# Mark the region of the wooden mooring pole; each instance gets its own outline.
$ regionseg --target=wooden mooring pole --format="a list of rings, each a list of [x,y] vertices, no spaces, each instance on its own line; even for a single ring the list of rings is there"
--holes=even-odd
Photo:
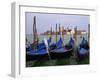
[[[90,46],[90,24],[88,24],[88,40]]]
[[[59,26],[59,35],[61,35],[60,23]]]
[[[50,33],[50,40],[52,37],[52,28],[51,26]]]
[[[62,26],[62,30],[61,30],[63,42],[63,47],[64,45],[64,26]]]
[[[74,58],[77,58],[77,27],[75,27],[74,30],[74,36],[73,34],[75,42],[74,45],[74,50],[73,54]]]
[[[58,31],[57,33],[57,23],[56,26],[56,44],[58,39],[57,38]]]
[[[39,41],[38,37],[36,25],[36,16],[34,16],[33,21],[33,44],[34,50],[36,50],[38,49],[34,46],[38,44],[38,39]]]
[[[64,41],[64,26],[62,26],[62,37]]]

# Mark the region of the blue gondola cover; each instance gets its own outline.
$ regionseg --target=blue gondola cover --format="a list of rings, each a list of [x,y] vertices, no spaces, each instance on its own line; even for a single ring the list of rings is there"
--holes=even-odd
[[[47,54],[47,50],[46,49],[42,49],[42,50],[33,51],[32,49],[30,52],[30,54],[34,55],[38,55]]]
[[[88,53],[88,50],[84,49],[85,48],[80,48],[80,54],[83,55]]]
[[[84,39],[86,38],[83,37],[82,41],[79,46],[79,53],[80,55],[84,55],[88,53],[89,52],[88,41]]]
[[[58,42],[57,41],[56,47],[57,49],[62,48],[63,41],[61,37],[60,38]]]
[[[74,44],[74,40],[71,38],[73,37],[71,37],[68,44],[71,46],[75,45]]]

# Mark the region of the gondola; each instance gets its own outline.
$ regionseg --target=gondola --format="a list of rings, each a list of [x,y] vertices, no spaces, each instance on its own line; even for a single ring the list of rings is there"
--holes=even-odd
[[[35,51],[35,49],[39,50],[46,49],[46,47],[44,42],[43,39],[41,43],[33,44],[31,44],[26,48],[26,52],[33,50]],[[47,40],[48,44],[49,46],[51,42],[51,38],[50,38]]]
[[[26,54],[26,60],[28,61],[33,60],[37,60],[44,59],[42,58],[48,59],[48,53],[46,49],[41,49],[43,50],[31,51],[27,53]]]
[[[35,46],[34,45],[35,49],[30,45],[26,50],[27,50],[26,53],[26,59],[27,61],[32,60],[37,60],[45,58],[48,59],[48,52],[46,48],[46,46],[43,40],[42,43],[40,43]],[[50,44],[51,40],[50,41],[50,37],[47,41],[48,44]]]
[[[75,41],[71,38],[70,37],[69,43],[64,46],[63,43],[63,41],[61,37],[60,38],[56,45],[56,48],[52,50],[50,50],[50,55],[52,59],[61,59],[62,58],[71,56],[72,54],[74,42]]]
[[[87,40],[85,40],[84,36],[82,40],[82,41],[79,46],[78,49],[78,57],[79,59],[89,56],[89,45]]]

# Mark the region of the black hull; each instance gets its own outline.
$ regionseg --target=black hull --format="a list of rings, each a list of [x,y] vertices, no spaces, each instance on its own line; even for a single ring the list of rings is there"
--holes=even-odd
[[[67,58],[71,56],[73,51],[73,49],[71,50],[59,53],[58,52],[50,51],[51,60],[52,59],[58,59]]]
[[[46,54],[40,55],[34,55],[26,54],[26,61],[38,60],[45,59],[49,59],[47,52]]]

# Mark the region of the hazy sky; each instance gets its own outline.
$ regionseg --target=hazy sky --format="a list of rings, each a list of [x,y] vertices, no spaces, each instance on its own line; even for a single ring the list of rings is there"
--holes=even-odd
[[[73,15],[65,14],[67,15],[61,14],[54,14],[40,13],[26,13],[26,17],[25,15],[26,21],[26,34],[32,34],[33,30],[32,32],[33,26],[33,17],[36,16],[36,25],[38,33],[42,33],[48,30],[50,30],[51,26],[52,27],[54,31],[55,29],[56,24],[60,24],[65,27],[67,28],[69,25],[69,28],[74,28],[76,25],[78,29],[84,30],[88,31],[88,26],[90,18],[89,16],[81,15]]]

